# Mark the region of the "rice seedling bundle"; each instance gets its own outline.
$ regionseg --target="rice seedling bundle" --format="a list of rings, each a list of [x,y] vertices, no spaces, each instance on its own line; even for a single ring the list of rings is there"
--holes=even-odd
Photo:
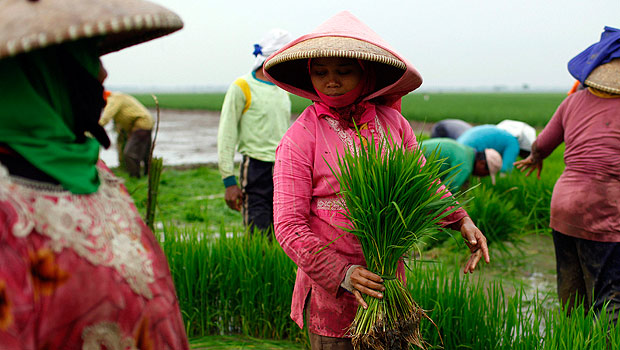
[[[402,146],[385,138],[380,141],[371,140],[370,144],[378,147],[357,147],[352,150],[346,149],[343,156],[338,159],[339,171],[330,168],[340,183],[340,192],[347,205],[347,216],[352,224],[344,230],[357,236],[365,258],[367,269],[383,277],[385,289],[382,300],[364,295],[368,308],[364,309],[360,306],[350,329],[355,350],[409,349],[409,343],[425,349],[425,343],[420,334],[419,327],[423,319],[431,320],[416,303],[408,290],[396,276],[399,261],[419,243],[421,238],[436,235],[439,231],[438,222],[461,207],[456,200],[437,179],[451,170],[440,171],[444,160],[438,158],[439,152],[435,151],[425,161],[421,149],[407,150]]]

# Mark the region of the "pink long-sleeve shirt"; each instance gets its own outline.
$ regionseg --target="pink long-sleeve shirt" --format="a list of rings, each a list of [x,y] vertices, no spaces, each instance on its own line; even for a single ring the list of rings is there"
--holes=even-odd
[[[310,105],[286,133],[276,151],[276,160],[274,172],[274,217],[276,237],[284,250],[299,267],[293,294],[291,317],[302,328],[304,323],[304,306],[308,315],[307,323],[311,332],[324,336],[343,337],[352,321],[358,305],[353,295],[340,286],[350,265],[365,265],[363,253],[356,237],[339,228],[351,224],[344,216],[345,202],[336,196],[340,187],[329,166],[337,170],[337,156],[344,153],[344,147],[350,147],[354,144],[359,145],[359,139],[352,129],[343,130],[335,119],[324,115],[317,115],[316,105]],[[375,138],[384,137],[387,129],[395,142],[400,143],[410,150],[418,146],[414,133],[408,121],[396,110],[385,106],[376,106],[376,116],[367,121],[367,129],[362,130],[362,135],[370,140],[371,133]],[[444,225],[455,222],[467,215],[462,209],[445,218]]]
[[[550,227],[566,235],[601,242],[620,242],[620,98],[602,98],[585,89],[571,95],[563,101],[548,124],[537,138],[536,145],[543,158],[550,154],[563,141],[566,146],[564,154],[565,169],[555,185],[552,197]]]

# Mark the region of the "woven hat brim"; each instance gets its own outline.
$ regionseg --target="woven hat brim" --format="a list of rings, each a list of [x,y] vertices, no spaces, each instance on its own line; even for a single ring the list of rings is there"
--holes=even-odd
[[[620,59],[614,59],[614,60],[596,67],[585,80],[584,84],[593,88],[610,93],[616,94],[620,94]]]
[[[380,47],[364,41],[348,37],[334,36],[326,36],[309,39],[300,42],[280,52],[266,62],[264,67],[267,71],[272,67],[281,63],[297,60],[322,57],[340,57],[358,59],[385,64],[404,70],[406,70],[406,64],[401,60],[390,52]]]
[[[103,1],[85,0],[43,1],[5,0],[0,2],[0,59],[65,42],[94,37],[104,37],[99,45],[101,55],[172,33],[183,27],[183,22],[179,16],[163,7],[152,3],[140,0],[109,0]]]

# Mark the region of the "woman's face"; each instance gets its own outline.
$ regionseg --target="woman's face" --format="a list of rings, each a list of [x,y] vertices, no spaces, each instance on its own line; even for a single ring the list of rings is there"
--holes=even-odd
[[[315,89],[321,93],[330,96],[340,96],[354,89],[360,81],[362,76],[362,69],[356,60],[348,58],[334,57],[328,58],[316,58],[311,60],[310,75],[312,83]]]

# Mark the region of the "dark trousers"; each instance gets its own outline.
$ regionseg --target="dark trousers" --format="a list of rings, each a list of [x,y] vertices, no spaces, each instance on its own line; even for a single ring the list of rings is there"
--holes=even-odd
[[[613,320],[616,323],[620,309],[620,243],[608,242],[599,242],[571,237],[554,230],[552,232],[556,254],[558,294],[561,303],[571,311],[575,303],[575,299],[580,298],[579,302],[583,302],[587,311],[591,306],[599,313],[608,301],[607,310]]]
[[[123,150],[123,155],[125,167],[130,176],[137,177],[141,177],[141,165],[143,165],[143,172],[145,176],[148,172],[148,162],[150,154],[151,144],[151,130],[143,130],[139,129],[132,132],[129,136]]]
[[[273,171],[274,163],[261,161],[244,155],[240,168],[240,180],[241,188],[244,194],[244,201],[242,211],[245,226],[249,228],[251,233],[253,228],[273,231]]]

